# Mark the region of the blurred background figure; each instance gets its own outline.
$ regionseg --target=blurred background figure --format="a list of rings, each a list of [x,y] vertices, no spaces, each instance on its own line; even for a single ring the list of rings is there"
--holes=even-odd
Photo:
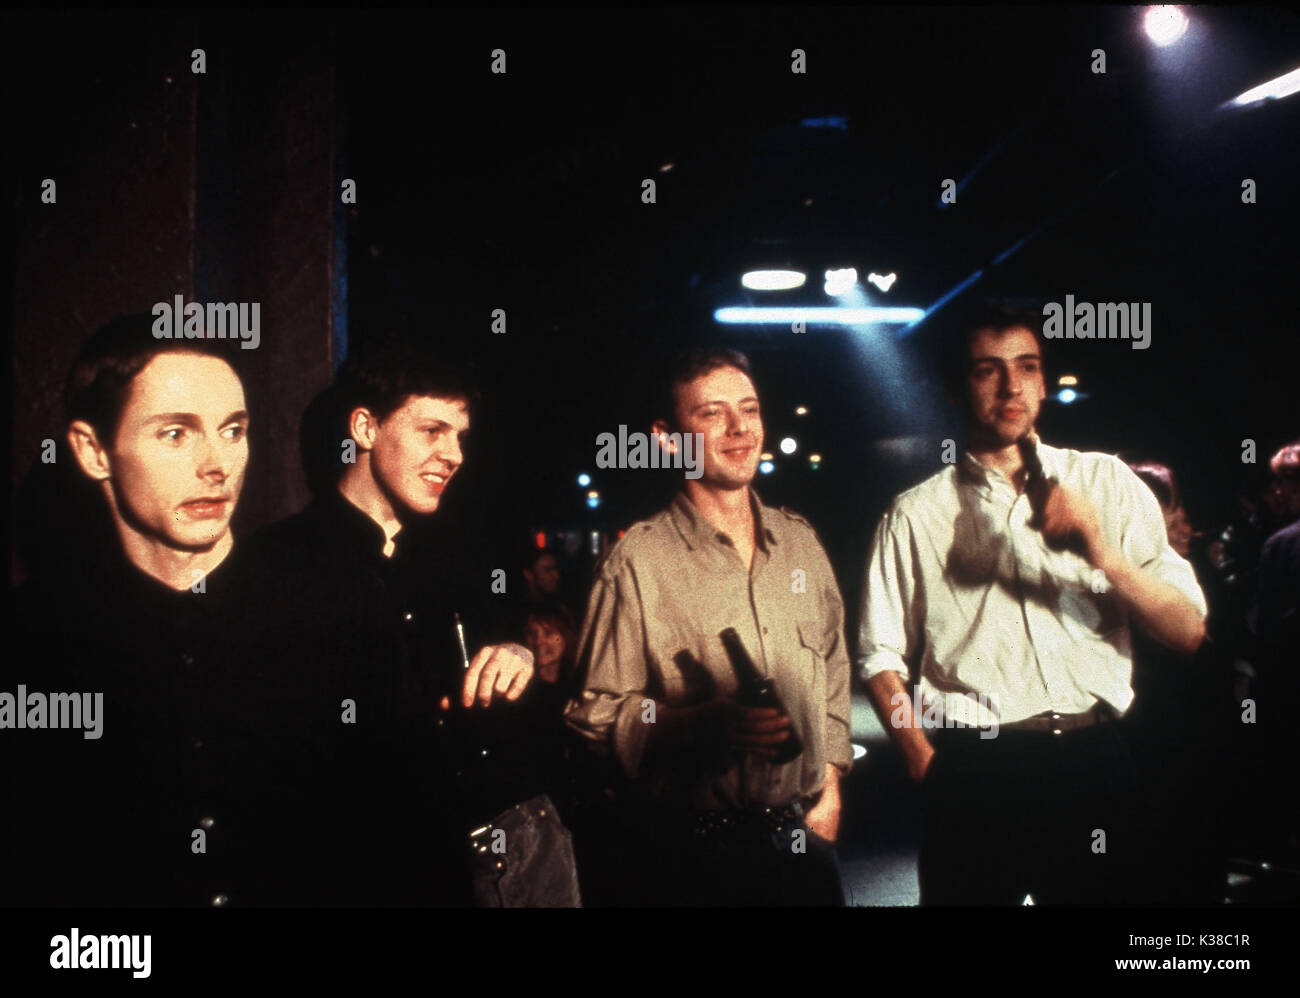
[[[1147,861],[1143,870],[1145,898],[1150,903],[1222,903],[1227,875],[1227,847],[1225,813],[1220,801],[1227,796],[1216,789],[1207,795],[1205,787],[1223,788],[1232,754],[1229,724],[1232,718],[1230,647],[1220,642],[1225,630],[1222,609],[1206,579],[1212,574],[1200,551],[1193,550],[1193,539],[1202,536],[1192,529],[1175,472],[1165,464],[1148,461],[1130,463],[1130,468],[1152,490],[1163,515],[1170,547],[1190,562],[1208,598],[1207,640],[1193,660],[1175,655],[1137,630],[1133,633],[1135,701],[1125,719],[1146,802],[1143,831],[1148,838]]]
[[[544,548],[532,550],[526,557],[522,570],[530,600],[539,601],[556,598],[559,593],[561,584],[561,575],[556,557],[552,551]]]
[[[1257,845],[1251,857],[1291,871],[1300,870],[1300,807],[1294,787],[1270,778],[1270,773],[1294,773],[1300,754],[1291,709],[1300,693],[1300,675],[1296,675],[1300,653],[1300,440],[1293,440],[1274,453],[1269,463],[1271,476],[1263,495],[1264,522],[1275,529],[1263,543],[1255,568],[1253,589],[1246,616],[1253,642],[1255,677],[1251,699],[1258,707],[1258,723],[1250,725],[1255,753],[1249,758],[1256,778],[1251,797],[1260,811]],[[1257,878],[1260,870],[1244,868],[1237,876]]]
[[[1300,519],[1300,440],[1289,442],[1273,455],[1269,465],[1272,478],[1265,496],[1265,500],[1269,515],[1278,530]]]
[[[570,610],[554,599],[532,603],[525,607],[523,629],[526,646],[534,653],[536,678],[567,698],[573,675],[577,638],[576,625]]]
[[[1130,464],[1131,468],[1155,494],[1164,518],[1170,546],[1183,558],[1190,558],[1193,531],[1172,470],[1165,465],[1153,462],[1138,462]]]

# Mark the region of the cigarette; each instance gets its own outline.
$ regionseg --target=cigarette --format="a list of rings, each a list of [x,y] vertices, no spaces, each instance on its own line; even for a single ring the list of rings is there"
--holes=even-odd
[[[464,669],[467,670],[470,668],[470,660],[468,655],[463,624],[458,612],[454,612],[454,617],[456,632]]]

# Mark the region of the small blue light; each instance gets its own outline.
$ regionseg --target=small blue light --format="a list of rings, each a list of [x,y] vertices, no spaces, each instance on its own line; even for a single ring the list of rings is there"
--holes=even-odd
[[[589,475],[585,473],[581,473],[577,479],[578,485],[585,488],[591,484],[591,479]]]
[[[1071,388],[1064,388],[1058,393],[1057,397],[1059,401],[1065,404],[1069,404],[1076,400],[1077,394],[1075,390]]]
[[[596,496],[588,496],[586,500],[587,506],[592,509],[595,509],[599,507],[601,502],[600,498]]]
[[[771,474],[774,470],[774,463],[770,461],[762,461],[759,465],[759,471],[764,474]]]
[[[847,116],[833,116],[803,118],[801,122],[802,127],[813,129],[832,129],[844,131],[848,131]]]

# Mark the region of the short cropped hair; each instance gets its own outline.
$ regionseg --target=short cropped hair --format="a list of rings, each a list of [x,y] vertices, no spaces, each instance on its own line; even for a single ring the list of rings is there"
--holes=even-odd
[[[478,401],[475,372],[468,358],[460,351],[448,351],[438,341],[421,339],[405,330],[376,337],[353,347],[336,375],[333,391],[338,417],[346,421],[351,412],[360,407],[368,409],[381,423],[413,397],[429,397],[462,401],[472,408]]]
[[[156,357],[168,353],[184,353],[215,357],[227,363],[238,378],[241,374],[238,359],[239,351],[230,348],[227,341],[212,339],[160,339],[153,335],[154,317],[146,312],[115,319],[101,327],[84,344],[70,371],[65,387],[65,411],[68,422],[81,420],[91,425],[102,443],[113,446],[134,378]]]
[[[677,426],[676,390],[701,376],[723,367],[734,367],[753,380],[753,376],[748,356],[738,351],[727,348],[707,346],[696,346],[678,352],[666,368],[659,382],[653,402],[652,420],[662,419],[670,426]]]
[[[958,399],[964,397],[966,380],[971,370],[971,345],[977,333],[988,328],[998,335],[1012,328],[1025,327],[1035,335],[1041,357],[1045,357],[1045,346],[1042,332],[1043,316],[1041,311],[1002,300],[977,298],[960,306],[955,306],[950,314],[943,316],[942,351],[941,371],[944,387],[948,394]]]
[[[539,561],[545,556],[549,556],[559,561],[555,551],[549,547],[538,548],[534,543],[520,547],[518,562],[520,569],[534,571]]]

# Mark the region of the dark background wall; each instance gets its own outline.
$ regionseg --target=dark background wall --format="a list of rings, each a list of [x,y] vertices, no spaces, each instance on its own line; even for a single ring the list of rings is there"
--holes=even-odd
[[[58,488],[60,469],[39,463],[42,440],[54,439],[64,462],[62,394],[64,378],[82,342],[103,322],[182,295],[186,300],[261,302],[262,344],[244,366],[253,413],[252,460],[236,523],[247,528],[301,508],[307,497],[295,429],[302,411],[333,374],[336,264],[336,106],[332,67],[321,44],[286,49],[235,21],[210,19],[201,25],[183,18],[131,19],[85,14],[79,18],[33,20],[29,37],[39,51],[56,34],[59,70],[38,74],[35,51],[20,77],[39,90],[39,99],[18,102],[15,215],[11,497],[25,486],[36,498]],[[200,46],[206,53],[208,73],[191,72],[191,51]],[[41,181],[56,180],[57,203],[40,202]],[[20,515],[12,522],[16,531],[31,525]]]
[[[807,512],[823,535],[851,606],[869,534],[890,496],[938,468],[940,442],[962,430],[936,391],[937,321],[900,336],[896,330],[732,328],[711,321],[714,308],[766,300],[739,287],[741,271],[781,260],[813,275],[803,300],[819,302],[820,268],[845,263],[898,271],[897,303],[927,307],[978,272],[971,291],[1153,303],[1153,346],[1065,342],[1052,349],[1049,374],[1076,373],[1086,399],[1047,408],[1043,432],[1058,443],[1167,460],[1179,471],[1196,525],[1213,532],[1258,485],[1263,463],[1242,464],[1241,440],[1256,439],[1260,457],[1299,431],[1294,374],[1294,236],[1300,215],[1300,96],[1235,113],[1215,109],[1238,92],[1294,68],[1300,37],[1296,16],[1279,8],[1194,8],[1194,28],[1178,47],[1153,51],[1130,7],[646,11],[640,12],[25,15],[15,20],[7,69],[14,100],[13,496],[47,437],[60,439],[59,390],[76,348],[103,320],[171,297],[262,302],[263,344],[245,359],[254,410],[253,461],[235,526],[241,533],[302,506],[308,495],[298,456],[298,418],[348,348],[391,309],[419,312],[432,350],[469,345],[485,375],[469,460],[446,496],[445,519],[507,546],[540,530],[609,536],[662,503],[673,477],[623,469],[596,474],[603,505],[588,510],[575,476],[593,468],[597,435],[646,422],[645,393],[667,349],[706,338],[752,353],[771,440],[795,433],[802,450],[758,482],[765,498]],[[957,205],[939,203],[940,179],[961,181]],[[58,205],[40,204],[40,180],[58,180]],[[495,47],[508,51],[507,76],[487,71]],[[339,203],[342,178],[357,180],[358,204]],[[491,335],[490,312],[506,308],[509,333]],[[790,74],[792,48],[808,52],[808,74]],[[641,180],[658,180],[657,204],[640,203]],[[189,71],[193,47],[206,49],[207,74]],[[1240,203],[1244,177],[1258,183],[1258,204]],[[1107,50],[1107,74],[1088,71],[1095,47]],[[826,458],[815,473],[801,459],[812,449]]]

